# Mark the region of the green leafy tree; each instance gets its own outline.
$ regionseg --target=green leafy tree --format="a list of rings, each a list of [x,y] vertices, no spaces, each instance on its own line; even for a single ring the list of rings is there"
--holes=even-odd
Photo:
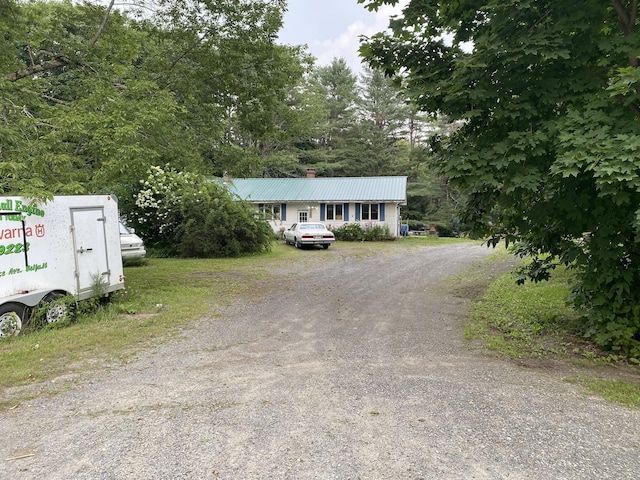
[[[233,0],[183,2],[175,0],[155,4],[154,15],[135,16],[135,7],[123,12],[115,9],[113,0],[110,4],[36,1],[0,2],[0,25],[5,33],[0,38],[0,136],[0,191],[33,196],[49,196],[53,194],[109,191],[117,193],[125,210],[129,211],[139,181],[151,164],[168,164],[179,170],[246,175],[259,170],[266,155],[264,146],[273,144],[285,137],[277,120],[292,117],[286,95],[300,81],[304,72],[303,56],[297,48],[276,45],[277,32],[281,28],[284,3],[270,1],[238,2]]]
[[[520,252],[535,258],[528,275],[536,280],[547,278],[556,261],[574,268],[574,304],[585,312],[584,334],[609,348],[640,356],[640,138],[640,43],[636,1],[612,0],[608,1],[492,0],[450,2],[429,0],[409,2],[401,17],[391,21],[391,33],[376,35],[364,43],[361,50],[373,66],[399,78],[414,102],[424,111],[445,114],[462,126],[445,142],[433,142],[441,173],[470,193],[465,218],[479,234],[489,235],[493,244],[501,239],[520,242]],[[392,1],[359,0],[373,8]]]

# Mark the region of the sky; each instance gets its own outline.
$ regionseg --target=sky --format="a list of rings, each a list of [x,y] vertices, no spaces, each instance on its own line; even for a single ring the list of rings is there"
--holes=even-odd
[[[334,58],[343,58],[355,73],[361,73],[361,62],[358,56],[359,40],[360,35],[370,36],[387,28],[390,15],[401,12],[401,6],[392,7],[384,6],[377,12],[370,12],[355,0],[288,0],[288,10],[284,18],[284,27],[281,31],[279,37],[280,43],[291,45],[300,45],[307,44],[309,52],[317,59],[317,65],[328,66]],[[406,4],[406,0],[399,3]]]

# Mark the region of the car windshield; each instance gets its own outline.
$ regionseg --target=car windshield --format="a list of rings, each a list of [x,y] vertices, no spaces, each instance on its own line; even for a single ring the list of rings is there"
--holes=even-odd
[[[127,228],[124,224],[120,223],[119,226],[120,234],[123,235],[121,234],[127,235],[125,234],[130,234],[129,230]]]
[[[305,225],[300,225],[300,229],[302,230],[309,229],[325,229],[324,225],[322,224],[303,224]]]

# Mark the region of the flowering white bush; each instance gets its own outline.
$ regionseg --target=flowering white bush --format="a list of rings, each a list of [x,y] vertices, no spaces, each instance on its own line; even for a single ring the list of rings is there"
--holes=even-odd
[[[139,229],[145,237],[152,241],[159,237],[172,234],[181,220],[179,213],[181,204],[185,195],[194,196],[194,192],[189,190],[198,183],[198,176],[187,172],[180,172],[170,169],[164,169],[159,166],[151,166],[148,172],[147,178],[141,182],[142,188],[135,197],[135,204],[137,208],[133,213],[133,221],[139,225]]]
[[[198,174],[177,171],[153,165],[149,170],[146,179],[141,182],[141,188],[135,199],[136,210],[131,217],[132,222],[148,243],[158,254],[196,257],[233,256],[251,252],[257,252],[269,248],[272,234],[270,226],[266,222],[255,219],[253,209],[239,199],[234,199],[223,186]]]

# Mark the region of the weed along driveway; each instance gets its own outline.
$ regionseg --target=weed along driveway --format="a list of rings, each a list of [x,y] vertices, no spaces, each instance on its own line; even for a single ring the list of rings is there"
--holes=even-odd
[[[52,396],[42,395],[0,413],[0,479],[475,479],[633,479],[640,473],[640,412],[608,403],[563,380],[563,372],[526,369],[487,355],[464,344],[462,328],[469,302],[462,296],[504,269],[504,260],[487,261],[492,250],[468,243],[389,250],[385,255],[356,255],[337,244],[329,250],[293,250],[300,257],[268,278],[255,279],[257,285],[230,306],[218,307],[179,336],[138,354],[128,362],[65,381],[65,387]]]

